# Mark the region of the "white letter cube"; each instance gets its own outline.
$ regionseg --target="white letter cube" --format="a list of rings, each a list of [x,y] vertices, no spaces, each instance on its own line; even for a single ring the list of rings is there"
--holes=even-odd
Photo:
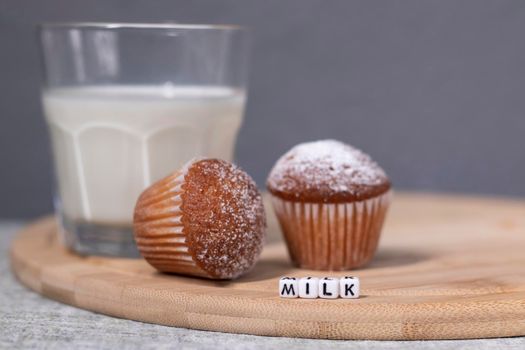
[[[299,294],[298,283],[297,279],[294,277],[284,277],[280,279],[279,284],[279,293],[281,297],[286,298],[298,298]]]
[[[319,294],[319,279],[315,277],[304,277],[299,280],[299,297],[302,298],[318,298]]]
[[[360,283],[359,278],[350,276],[346,277],[344,277],[340,279],[340,294],[341,298],[358,298],[360,294]]]
[[[319,297],[321,298],[330,299],[334,299],[339,297],[339,279],[329,277],[325,277],[319,280]]]

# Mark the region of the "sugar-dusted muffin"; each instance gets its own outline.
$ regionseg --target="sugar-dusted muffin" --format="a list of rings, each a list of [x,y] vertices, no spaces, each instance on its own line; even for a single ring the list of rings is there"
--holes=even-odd
[[[134,215],[134,231],[136,243],[142,255],[149,263],[160,271],[191,275],[214,279],[230,279],[237,278],[251,269],[257,261],[262,249],[266,225],[264,209],[260,193],[251,177],[236,166],[225,161],[216,159],[192,160],[181,169],[154,184],[143,192],[137,202]]]
[[[267,180],[267,186],[272,196],[272,202],[285,238],[292,261],[299,267],[320,270],[344,270],[359,267],[370,261],[376,250],[383,222],[388,208],[391,184],[384,171],[367,155],[358,149],[334,140],[321,140],[297,145],[281,157],[274,166]]]

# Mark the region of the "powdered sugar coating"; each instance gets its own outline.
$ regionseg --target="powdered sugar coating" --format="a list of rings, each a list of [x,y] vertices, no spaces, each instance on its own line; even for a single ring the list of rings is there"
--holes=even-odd
[[[184,230],[188,238],[188,244],[197,264],[215,278],[235,278],[246,272],[253,267],[262,249],[266,224],[263,204],[261,196],[254,182],[249,175],[236,166],[225,161],[214,159],[205,159],[193,163],[187,170],[183,187],[182,206]]]
[[[268,189],[274,194],[289,200],[294,200],[320,202],[337,202],[353,200],[363,200],[386,192],[390,187],[390,183],[383,169],[366,154],[356,148],[335,140],[322,140],[300,144],[294,147],[279,159],[270,173],[267,183]]]

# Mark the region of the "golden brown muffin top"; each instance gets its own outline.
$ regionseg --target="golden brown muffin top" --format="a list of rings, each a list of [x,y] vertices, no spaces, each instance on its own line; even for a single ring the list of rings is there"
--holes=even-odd
[[[182,221],[190,250],[197,265],[215,278],[235,278],[252,268],[261,252],[263,243],[266,225],[264,209],[261,196],[255,183],[249,175],[236,166],[223,160],[213,159],[197,160],[187,168],[182,187]]]
[[[368,199],[382,194],[388,191],[391,186],[389,179],[381,167],[366,154],[356,148],[335,140],[322,140],[313,142],[303,143],[294,147],[280,158],[271,171],[267,181],[267,187],[271,193],[283,199],[292,201],[334,203],[358,201]]]

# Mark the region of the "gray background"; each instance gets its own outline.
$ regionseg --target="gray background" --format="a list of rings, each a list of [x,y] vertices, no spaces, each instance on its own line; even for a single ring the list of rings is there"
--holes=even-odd
[[[34,25],[43,21],[157,21],[174,20],[182,22],[235,23],[252,27],[254,34],[250,95],[245,122],[240,134],[237,152],[238,163],[253,176],[261,187],[270,168],[279,155],[298,142],[328,137],[340,139],[366,150],[386,169],[397,188],[525,196],[525,1],[425,1],[275,0],[243,1],[111,0],[85,1],[56,0],[36,1],[0,0],[0,218],[28,218],[51,211],[51,176],[47,132],[41,113],[39,101],[40,68]]]

